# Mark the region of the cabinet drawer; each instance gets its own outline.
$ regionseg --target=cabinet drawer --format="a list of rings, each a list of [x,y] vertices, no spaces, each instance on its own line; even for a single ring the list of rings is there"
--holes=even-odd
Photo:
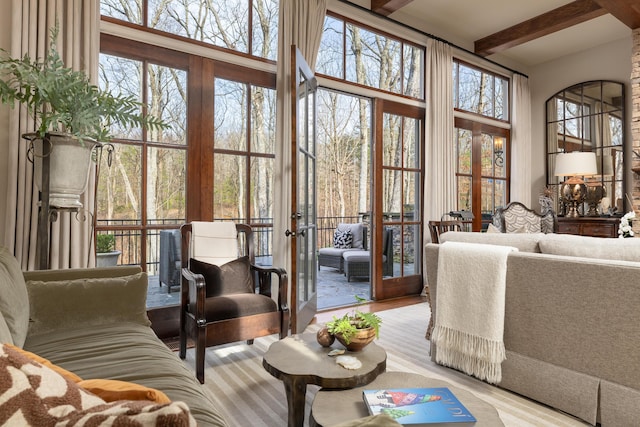
[[[559,225],[558,223],[558,233],[565,234],[577,234],[577,235],[581,234],[581,228],[579,224],[564,224],[560,223]]]
[[[597,237],[614,237],[617,231],[613,225],[609,225],[603,224],[604,225],[587,224],[583,224],[583,230],[581,234],[586,235]]]

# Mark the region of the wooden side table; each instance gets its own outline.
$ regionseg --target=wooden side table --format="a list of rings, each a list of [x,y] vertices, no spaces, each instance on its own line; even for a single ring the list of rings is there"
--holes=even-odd
[[[263,366],[265,370],[275,377],[283,381],[288,404],[288,427],[303,427],[306,390],[308,384],[314,384],[324,388],[335,389],[342,389],[356,387],[368,384],[380,374],[386,370],[386,351],[372,342],[360,352],[348,352],[344,354],[357,357],[362,363],[362,367],[356,370],[348,370],[335,363],[335,358],[327,355],[333,348],[338,348],[339,344],[326,348],[318,344],[315,333],[308,333],[289,336],[272,344],[263,357]]]
[[[604,237],[617,238],[620,218],[614,217],[579,217],[577,218],[557,217],[558,233],[563,234],[571,234],[596,237]]]
[[[363,399],[363,389],[371,389],[438,387],[448,387],[477,420],[472,426],[477,427],[488,426],[495,427],[504,425],[497,411],[493,406],[478,398],[471,393],[456,387],[447,382],[407,372],[387,372],[382,374],[369,384],[361,387],[337,391],[322,389],[317,392],[312,405],[310,420],[310,427],[327,427],[343,422],[368,416],[369,412]]]

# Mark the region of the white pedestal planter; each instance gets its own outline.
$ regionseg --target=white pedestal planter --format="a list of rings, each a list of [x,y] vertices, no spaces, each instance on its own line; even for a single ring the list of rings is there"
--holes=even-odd
[[[82,142],[63,134],[52,133],[47,135],[50,142],[50,163],[49,206],[59,208],[83,208],[80,197],[87,188],[89,172],[91,168],[93,148],[100,144],[94,140],[86,139]],[[35,179],[38,187],[42,192],[42,176],[43,140],[34,134],[30,134],[23,137],[32,141],[34,147]]]

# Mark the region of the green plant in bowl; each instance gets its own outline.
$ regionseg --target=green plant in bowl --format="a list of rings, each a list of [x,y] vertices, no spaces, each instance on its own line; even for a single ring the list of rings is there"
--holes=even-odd
[[[374,313],[361,311],[356,308],[367,300],[356,295],[357,304],[353,312],[349,312],[340,317],[334,316],[332,320],[326,323],[327,328],[329,333],[333,335],[350,350],[349,346],[357,335],[363,332],[370,337],[369,343],[374,338],[379,338],[379,331],[382,321],[380,317]]]

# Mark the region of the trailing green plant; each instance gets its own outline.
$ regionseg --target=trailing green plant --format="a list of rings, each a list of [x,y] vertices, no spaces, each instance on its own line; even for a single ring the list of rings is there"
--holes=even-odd
[[[116,96],[90,83],[88,76],[82,71],[76,71],[65,66],[56,48],[55,42],[58,34],[57,25],[50,30],[51,40],[45,57],[41,60],[33,59],[27,54],[20,58],[11,58],[7,51],[0,49],[0,102],[14,106],[17,101],[25,106],[37,125],[37,134],[43,138],[47,132],[59,132],[69,134],[80,140],[90,137],[99,141],[108,141],[111,137],[109,131],[112,124],[119,124],[124,127],[145,127],[151,129],[159,129],[169,127],[164,121],[151,115],[143,114],[143,104],[137,101],[134,96]]]
[[[106,253],[111,252],[115,250],[115,236],[112,234],[96,234],[96,253]]]
[[[382,320],[379,316],[374,313],[368,312],[362,312],[356,308],[367,300],[356,295],[355,297],[357,302],[356,307],[353,312],[348,312],[341,317],[333,316],[332,320],[326,323],[327,328],[329,333],[333,335],[340,334],[344,340],[346,344],[350,343],[352,337],[361,329],[373,328],[377,339],[379,336],[379,331]]]

